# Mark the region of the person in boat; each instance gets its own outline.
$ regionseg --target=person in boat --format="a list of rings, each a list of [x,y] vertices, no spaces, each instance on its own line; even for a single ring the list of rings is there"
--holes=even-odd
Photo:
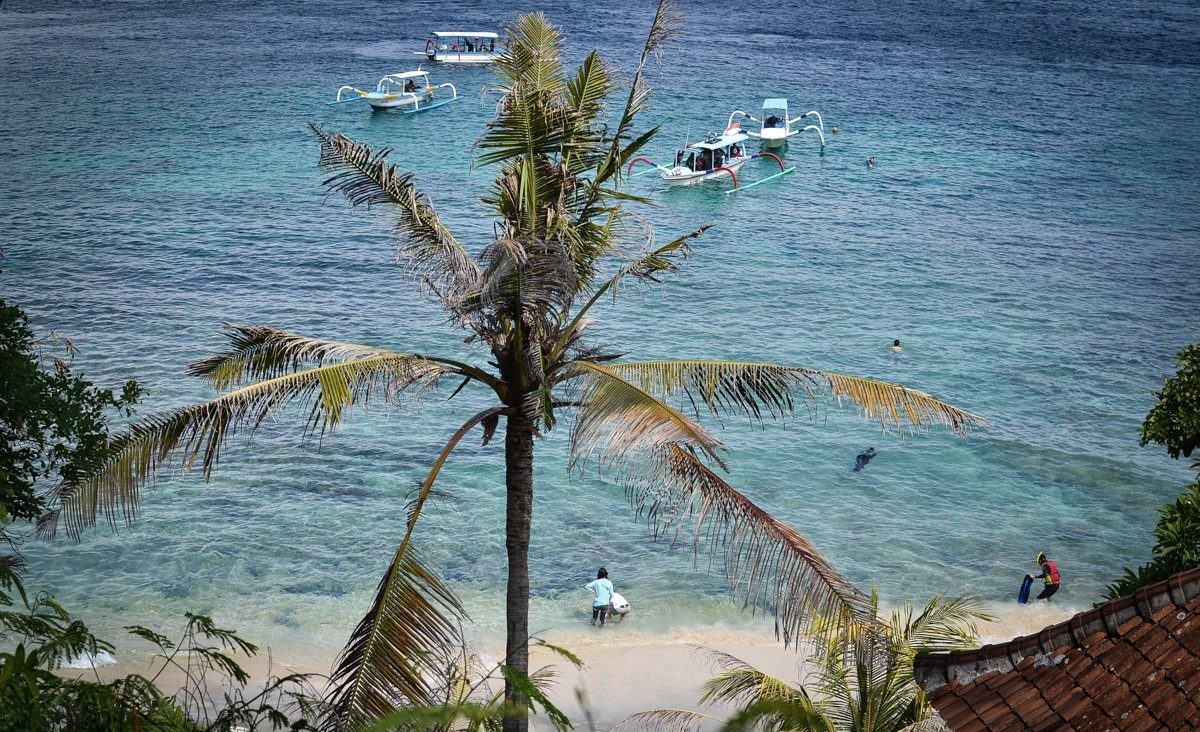
[[[742,147],[738,143],[730,147],[730,153],[729,158],[734,159],[742,157],[743,153]]]
[[[600,628],[604,626],[612,598],[615,591],[612,583],[608,578],[608,573],[605,567],[599,567],[596,580],[588,583],[585,588],[593,593],[592,608],[592,626],[596,625],[598,619]]]
[[[765,119],[764,125],[769,128],[773,128],[780,127],[780,118],[775,115],[770,115]]]
[[[490,40],[489,45],[488,51],[490,52],[494,52],[495,48],[495,40],[494,38]]]
[[[406,80],[404,87],[404,91],[407,93],[411,93],[416,91],[416,86],[412,78]]]
[[[697,162],[697,171],[706,171],[712,168],[712,152],[709,150],[704,150],[700,155]]]
[[[724,165],[725,161],[725,155],[724,150],[720,149],[716,149],[713,154],[714,158],[714,168],[718,168]]]
[[[1056,564],[1045,555],[1044,552],[1039,552],[1036,561],[1041,570],[1040,575],[1025,575],[1031,579],[1035,579],[1039,578],[1044,580],[1044,587],[1042,591],[1035,599],[1038,600],[1049,600],[1060,588],[1061,580],[1061,576]]]

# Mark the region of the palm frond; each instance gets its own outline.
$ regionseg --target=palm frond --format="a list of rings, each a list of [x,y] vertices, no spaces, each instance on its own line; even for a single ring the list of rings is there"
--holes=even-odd
[[[679,271],[681,260],[685,260],[690,254],[689,240],[700,236],[712,226],[706,225],[653,249],[625,265],[596,290],[585,304],[576,310],[572,322],[563,330],[555,350],[555,357],[563,352],[569,340],[574,338],[588,311],[606,294],[611,293],[615,295],[616,290],[625,279],[632,278],[644,281],[658,282],[657,276],[665,272],[672,273]]]
[[[648,393],[609,370],[608,366],[581,359],[572,363],[572,375],[579,378],[580,406],[570,438],[570,466],[582,466],[599,449],[601,462],[620,469],[632,453],[639,452],[649,455],[670,445],[684,444],[720,463],[719,453],[725,448],[719,439],[677,410],[663,403]]]
[[[130,524],[137,516],[140,492],[170,458],[179,457],[181,470],[189,471],[199,459],[205,479],[209,477],[227,440],[244,428],[257,429],[267,417],[294,403],[310,407],[304,433],[333,428],[340,422],[346,408],[355,404],[366,404],[378,395],[393,399],[414,386],[420,390],[431,387],[445,374],[462,372],[420,357],[397,354],[382,354],[343,363],[331,364],[280,376],[234,390],[210,401],[149,417],[134,424],[111,439],[107,447],[108,457],[96,470],[74,482],[60,484],[53,495],[59,506],[39,520],[39,534],[53,536],[62,520],[70,537],[77,538],[82,530],[95,524],[99,513],[115,528],[118,516]]]
[[[188,367],[189,375],[204,378],[218,391],[260,380],[272,378],[296,371],[306,364],[321,365],[327,361],[340,362],[382,355],[389,352],[375,347],[311,338],[268,326],[236,324],[224,324],[221,330],[230,341],[231,349],[193,362]]]
[[[718,718],[698,711],[683,709],[662,708],[641,712],[627,717],[620,721],[610,732],[633,732],[639,730],[646,730],[650,732],[668,732],[672,730],[679,732],[691,732],[700,730],[706,724],[720,722]]]
[[[765,413],[775,418],[793,412],[797,398],[813,403],[824,394],[836,400],[848,399],[869,418],[878,419],[884,429],[894,426],[899,431],[907,424],[911,429],[938,424],[950,425],[956,432],[965,433],[970,427],[987,424],[983,418],[943,402],[927,393],[882,381],[802,368],[764,363],[712,360],[676,360],[666,361],[612,363],[608,368],[654,395],[664,398],[680,394],[688,400],[698,414],[700,403],[714,413],[743,414],[761,420]]]
[[[624,144],[631,137],[635,120],[649,105],[651,88],[645,78],[645,70],[648,63],[661,50],[663,45],[675,34],[683,17],[676,12],[674,0],[660,0],[637,65],[631,79],[625,107],[611,137],[611,143],[605,158],[598,167],[592,188],[592,195],[584,206],[584,219],[588,218],[589,209],[598,204],[602,196],[601,189],[604,184],[620,175],[621,169],[642,145],[646,144],[657,128],[641,138],[636,146]]]
[[[833,732],[844,728],[838,726],[816,706],[807,700],[764,699],[742,708],[725,721],[722,732]],[[859,730],[859,727],[845,728]]]
[[[726,578],[732,590],[743,599],[746,606],[766,609],[774,614],[776,632],[788,646],[798,644],[808,630],[826,636],[838,634],[849,623],[869,618],[869,600],[856,586],[840,575],[828,560],[807,539],[732,487],[701,461],[694,452],[672,444],[657,454],[641,471],[628,471],[624,489],[640,515],[645,515],[653,527],[655,539],[675,540],[685,520],[693,520],[697,551],[703,545],[712,556],[722,553]]]
[[[379,587],[371,608],[354,630],[330,677],[329,710],[324,727],[331,730],[354,730],[408,707],[432,706],[439,702],[438,695],[453,697],[456,672],[466,673],[457,657],[463,645],[459,627],[466,614],[458,600],[436,575],[424,568],[411,543],[414,529],[442,467],[455,447],[471,430],[503,412],[503,408],[493,407],[477,413],[454,433],[438,456],[410,507],[405,534]]]
[[[769,699],[807,701],[808,697],[805,691],[766,673],[732,655],[712,649],[700,647],[709,665],[718,670],[717,675],[701,684],[700,704],[725,703],[747,705]]]
[[[354,205],[393,204],[400,216],[393,232],[399,248],[397,254],[450,311],[457,313],[457,299],[478,288],[480,273],[478,266],[442,221],[429,201],[416,190],[411,173],[399,173],[395,165],[389,165],[387,159],[390,149],[377,151],[338,132],[326,132],[314,124],[309,124],[320,143],[320,165],[335,173],[323,183],[330,193],[342,193]]]
[[[966,596],[951,598],[939,595],[929,601],[920,614],[914,618],[912,606],[893,612],[892,628],[899,640],[914,653],[929,652],[947,652],[973,649],[978,647],[978,622],[994,622],[995,617],[989,614],[977,598]]]

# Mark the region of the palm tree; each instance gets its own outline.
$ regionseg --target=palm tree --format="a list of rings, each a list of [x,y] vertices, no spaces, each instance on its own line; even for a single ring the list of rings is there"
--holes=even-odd
[[[496,66],[502,100],[479,142],[477,165],[497,165],[500,172],[482,202],[497,215],[493,238],[472,255],[444,224],[428,198],[378,150],[314,126],[329,192],[345,194],[352,205],[385,205],[394,211],[398,252],[427,294],[491,357],[487,366],[456,358],[317,339],[263,326],[227,325],[230,349],[192,364],[189,371],[222,392],[213,400],[147,418],[112,440],[111,457],[99,471],[58,490],[59,507],[41,525],[47,535],[61,523],[72,536],[104,516],[111,523],[135,518],[140,492],[170,457],[177,456],[184,471],[199,463],[207,479],[228,439],[292,405],[306,410],[305,435],[337,427],[351,405],[398,400],[454,380],[452,397],[467,387],[482,388],[496,403],[466,420],[438,455],[409,509],[406,531],[367,614],[355,628],[334,672],[336,723],[348,728],[386,714],[401,704],[431,703],[442,658],[434,649],[457,646],[463,608],[412,547],[412,532],[441,469],[457,444],[478,426],[486,445],[505,420],[506,547],[508,563],[506,664],[519,675],[528,675],[528,553],[533,497],[534,438],[556,427],[563,412],[572,413],[569,463],[578,469],[592,458],[619,480],[661,535],[691,512],[696,518],[696,541],[723,552],[728,579],[747,602],[771,608],[785,643],[800,636],[813,612],[843,619],[866,613],[868,599],[829,564],[811,543],[722,480],[724,444],[699,422],[701,413],[746,415],[758,420],[790,413],[798,400],[847,399],[886,426],[945,424],[960,432],[983,420],[921,392],[882,382],[800,367],[714,360],[632,362],[587,342],[592,307],[624,286],[675,273],[704,227],[631,257],[623,254],[640,229],[625,205],[642,200],[618,190],[621,168],[657,133],[657,127],[634,135],[634,119],[647,106],[650,90],[642,71],[677,22],[668,0],[661,0],[619,115],[610,127],[604,103],[619,89],[612,69],[593,51],[569,78],[560,62],[558,33],[541,14],[523,15],[507,32],[511,45]],[[508,680],[505,699],[516,708],[526,707],[526,692]],[[512,717],[505,729],[524,730],[528,720]]]
[[[726,732],[772,731],[851,732],[891,732],[939,729],[936,716],[913,676],[913,663],[917,653],[963,650],[977,648],[977,622],[994,620],[973,599],[934,597],[918,615],[910,604],[892,613],[890,619],[880,617],[877,594],[872,593],[869,617],[865,622],[855,622],[843,632],[828,636],[817,648],[815,681],[808,686],[794,685],[774,677],[733,656],[710,649],[702,649],[718,673],[701,687],[700,704],[733,703],[742,707],[722,725]],[[643,712],[623,720],[618,729],[687,730],[702,724],[720,721],[713,715],[686,709],[662,709]]]

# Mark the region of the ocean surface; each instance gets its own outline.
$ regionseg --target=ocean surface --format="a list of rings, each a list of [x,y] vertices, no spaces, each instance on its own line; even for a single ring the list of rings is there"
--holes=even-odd
[[[1157,506],[1183,488],[1190,471],[1155,447],[1139,448],[1137,429],[1182,346],[1200,340],[1200,5],[1170,0],[1023,2],[903,0],[733,6],[684,1],[685,24],[652,74],[654,106],[641,123],[664,125],[649,155],[667,161],[682,140],[719,129],[733,108],[756,112],[766,96],[787,96],[795,113],[817,109],[841,134],[801,137],[784,156],[797,173],[736,196],[722,196],[723,183],[677,191],[646,175],[628,185],[656,202],[640,211],[661,239],[712,222],[683,273],[600,308],[595,340],[639,358],[704,356],[764,360],[888,379],[931,392],[992,422],[964,439],[937,429],[902,438],[829,403],[762,428],[735,418],[712,424],[731,448],[729,482],[809,537],[847,577],[893,604],[943,593],[978,595],[1017,627],[1027,609],[1011,601],[1039,549],[1058,559],[1065,580],[1053,612],[1089,608],[1124,566],[1147,559]],[[635,61],[653,6],[637,3],[107,2],[8,0],[0,10],[0,243],[5,250],[0,292],[80,348],[75,367],[105,386],[135,377],[148,392],[140,414],[206,399],[212,391],[183,373],[187,362],[222,349],[221,322],[272,324],[310,335],[481,360],[394,261],[387,210],[351,210],[340,197],[324,199],[309,120],[389,148],[472,250],[487,242],[492,223],[479,201],[494,170],[472,167],[472,145],[495,108],[487,69],[434,67],[433,81],[455,83],[464,101],[423,115],[373,114],[363,105],[325,106],[340,86],[415,67],[427,31],[446,26],[496,28],[524,11],[543,10],[561,28],[571,63],[594,47],[626,71]],[[176,627],[185,610],[210,614],[278,652],[329,658],[363,613],[403,531],[404,498],[450,433],[486,402],[480,393],[447,402],[443,393],[410,412],[374,406],[322,440],[301,444],[301,414],[288,414],[228,450],[212,480],[168,478],[146,493],[136,526],[27,546],[30,586],[47,589],[112,639],[124,624]],[[628,629],[662,637],[771,632],[771,621],[742,612],[703,556],[651,541],[615,483],[595,474],[567,474],[563,429],[537,443],[532,628],[586,639],[587,582],[602,563],[635,609]],[[503,634],[503,441],[481,448],[470,439],[442,473],[443,497],[423,517],[418,541],[465,600],[480,638]],[[879,452],[864,472],[852,472],[855,455],[871,445]],[[742,169],[747,182],[771,172],[761,160]],[[905,342],[905,359],[891,358],[892,339]]]

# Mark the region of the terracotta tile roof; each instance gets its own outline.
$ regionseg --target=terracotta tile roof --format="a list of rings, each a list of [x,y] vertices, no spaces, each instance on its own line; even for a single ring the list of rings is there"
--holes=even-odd
[[[1028,636],[966,652],[918,655],[914,664],[915,677],[951,730],[1166,730],[1200,729],[1200,568],[1195,568]]]

